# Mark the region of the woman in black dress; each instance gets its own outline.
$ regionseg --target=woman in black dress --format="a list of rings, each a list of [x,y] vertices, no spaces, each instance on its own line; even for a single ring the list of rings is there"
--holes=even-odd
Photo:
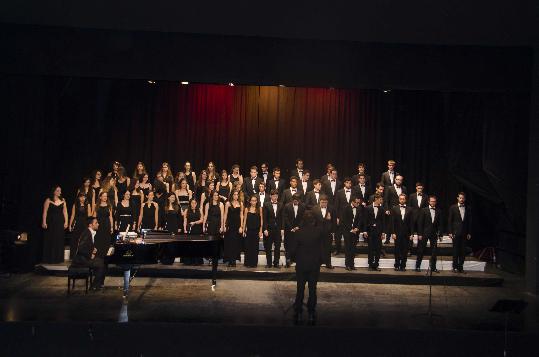
[[[141,189],[144,194],[144,197],[147,197],[149,193],[152,189],[152,186],[150,182],[149,181],[149,175],[146,173],[145,173],[139,181],[138,187]]]
[[[165,182],[167,187],[167,192],[171,192],[172,189],[173,191],[174,178],[172,169],[169,164],[168,162],[163,162],[161,168],[158,172],[158,174],[161,174],[163,178],[163,182]]]
[[[224,239],[224,261],[227,262],[227,266],[232,267],[236,267],[236,260],[241,260],[241,241],[243,230],[242,231],[243,213],[243,202],[240,200],[239,191],[233,191],[230,197],[230,200],[225,203],[225,213],[226,231]]]
[[[196,183],[195,190],[195,197],[198,202],[200,202],[201,207],[203,207],[203,205],[201,199],[202,194],[205,192],[207,185],[208,181],[207,179],[208,175],[206,170],[202,170]]]
[[[191,199],[189,203],[189,208],[183,212],[184,217],[184,221],[183,225],[185,233],[192,235],[199,235],[203,233],[203,216],[201,212],[201,209],[195,199]],[[198,265],[203,264],[203,258],[182,258],[182,262],[187,265]]]
[[[245,211],[243,219],[243,234],[245,238],[245,252],[244,265],[247,267],[256,267],[258,263],[259,241],[262,237],[262,230],[263,222],[262,207],[259,207],[258,202],[258,195],[253,195],[249,200],[249,206],[245,208]]]
[[[205,188],[205,189],[200,198],[201,206],[204,207],[206,206],[206,202],[207,204],[210,200],[211,194],[214,190],[215,192],[215,183],[211,181],[208,181],[207,185]]]
[[[180,222],[179,207],[175,193],[170,193],[167,198],[165,209],[164,220],[163,225],[163,229],[168,231],[173,234],[177,234],[181,233]]]
[[[43,262],[48,263],[62,263],[64,260],[64,247],[65,231],[68,227],[68,217],[66,203],[62,196],[62,192],[60,186],[54,187],[50,196],[44,202],[42,217],[42,228],[46,231],[44,232],[43,253]]]
[[[147,174],[146,168],[144,163],[139,161],[137,164],[132,176],[131,182],[132,186],[130,189],[133,190],[137,182],[139,182],[142,178],[144,174]]]
[[[137,226],[138,220],[138,218],[140,215],[142,204],[143,201],[144,203],[145,198],[144,194],[138,185],[138,181],[137,179],[137,183],[134,188],[131,195],[131,203],[133,211],[134,222],[135,226],[133,228],[134,232],[139,230],[138,224]]]
[[[95,245],[97,249],[96,257],[103,258],[106,254],[110,245],[113,231],[113,210],[109,200],[107,192],[101,192],[99,195],[98,203],[93,211],[98,221],[99,225],[97,232],[94,238]]]
[[[124,167],[123,166],[118,169],[118,179],[117,177],[116,182],[115,186],[117,190],[117,194],[119,199],[121,199],[124,197],[124,193],[129,190],[131,181],[129,177],[126,176],[126,172]]]
[[[113,208],[117,206],[118,200],[118,193],[115,185],[116,181],[115,179],[109,176],[107,176],[103,181],[103,183],[101,187],[101,193],[105,192],[107,195],[109,202],[109,203]]]
[[[158,218],[159,216],[159,209],[158,205],[154,200],[155,193],[151,190],[148,194],[140,212],[138,224],[139,229],[146,229],[157,230],[159,222]]]
[[[211,199],[205,204],[204,213],[204,218],[203,225],[205,232],[210,235],[216,236],[221,234],[224,230],[224,204],[220,201],[218,192],[213,190],[210,195]]]
[[[115,215],[115,230],[119,232],[125,232],[129,228],[130,231],[134,231],[136,229],[135,225],[136,217],[134,212],[134,208],[131,199],[131,194],[128,190],[123,193],[122,199],[116,208]]]
[[[240,182],[241,186],[243,183],[243,177],[240,172],[240,166],[236,164],[234,164],[231,170],[232,172],[229,178],[230,182],[234,185],[237,183],[235,182]]]
[[[195,184],[197,181],[196,175],[194,171],[192,171],[191,163],[188,160],[184,165],[184,173],[190,190],[195,191]]]
[[[102,171],[99,169],[93,171],[91,181],[92,179],[91,186],[94,191],[95,198],[93,204],[94,205],[97,203],[98,197],[101,191],[101,187]]]
[[[91,205],[89,206],[92,207],[95,205],[95,201],[96,197],[94,190],[92,187],[92,181],[90,178],[86,177],[85,179],[84,177],[81,187],[77,190],[76,199],[81,192],[85,195],[86,203]]]
[[[69,225],[69,229],[71,233],[70,242],[70,259],[73,259],[77,246],[80,236],[87,227],[87,219],[92,213],[91,206],[87,201],[87,197],[83,192],[79,192],[77,196],[77,200],[72,207],[70,220]]]
[[[217,184],[216,189],[219,193],[220,199],[221,197],[222,202],[226,202],[229,198],[230,194],[232,191],[232,183],[230,182],[228,173],[226,170],[222,170],[221,173],[221,179]]]

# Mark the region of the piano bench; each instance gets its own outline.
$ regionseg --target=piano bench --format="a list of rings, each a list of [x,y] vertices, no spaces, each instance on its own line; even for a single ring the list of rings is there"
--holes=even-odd
[[[86,267],[76,267],[70,266],[68,269],[68,286],[67,294],[70,295],[72,290],[74,290],[75,286],[75,281],[85,279],[85,292],[87,295],[88,291],[89,283],[91,284],[93,276],[92,268]]]

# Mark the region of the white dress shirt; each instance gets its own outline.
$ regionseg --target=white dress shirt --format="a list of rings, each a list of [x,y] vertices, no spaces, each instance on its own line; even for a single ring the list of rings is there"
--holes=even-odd
[[[277,207],[278,207],[277,203],[272,203],[272,205],[275,217],[277,216]]]
[[[322,217],[325,218],[326,216],[327,208],[325,208],[321,207],[321,209]]]
[[[298,208],[299,208],[298,205],[294,204],[293,203],[294,214],[294,218],[298,217],[297,216]]]
[[[348,203],[350,203],[351,191],[351,189],[345,189],[345,194],[347,202]]]
[[[394,186],[398,196],[402,193],[402,186],[399,187],[395,184]]]
[[[400,211],[403,222],[404,221],[405,213],[406,206],[404,205],[400,205]]]
[[[463,221],[465,216],[465,207],[466,206],[458,204],[460,205],[458,205],[459,209],[462,222]]]
[[[330,183],[333,196],[335,193],[336,184],[336,180],[330,180]]]
[[[91,233],[92,243],[95,243],[94,238],[96,234],[96,231],[90,228],[89,229]]]
[[[435,218],[435,208],[434,208],[430,206],[429,205],[429,209],[431,217],[432,223],[434,222]]]
[[[316,191],[314,191],[315,196],[317,204],[319,203],[319,199],[320,193]]]
[[[307,192],[307,186],[308,182],[304,181],[302,181],[303,192]]]
[[[423,194],[419,195],[421,194],[417,194],[418,207],[421,207],[422,197],[423,199]]]

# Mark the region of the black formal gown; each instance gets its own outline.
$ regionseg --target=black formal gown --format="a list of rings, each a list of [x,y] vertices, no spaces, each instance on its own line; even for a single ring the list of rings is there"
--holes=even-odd
[[[261,228],[260,214],[257,209],[256,213],[248,212],[247,214],[246,227],[245,250],[245,255],[244,262],[245,266],[252,267],[256,267],[258,264],[259,238],[260,226]]]
[[[96,210],[96,217],[98,221],[99,225],[97,232],[94,238],[95,246],[97,249],[97,257],[102,258],[106,255],[111,242],[111,228],[109,216],[110,214],[110,206],[98,206]]]
[[[117,190],[118,198],[119,201],[123,200],[124,193],[128,190],[127,182],[127,178],[124,182],[121,182],[117,181],[116,186]]]
[[[224,260],[234,264],[237,260],[241,260],[241,248],[242,246],[241,241],[242,237],[239,231],[241,224],[240,220],[241,212],[241,207],[239,206],[235,208],[231,205],[228,209],[227,222],[227,226],[228,228],[224,238]]]
[[[178,210],[173,209],[171,210],[167,208],[165,211],[164,220],[164,229],[174,234],[179,234],[180,226],[180,218]]]
[[[190,190],[193,191],[194,191],[195,187],[195,183],[193,179],[192,172],[187,173],[189,174],[185,173],[185,178],[189,187]]]
[[[219,190],[218,192],[220,196],[226,197],[228,201],[228,198],[230,194],[230,186],[227,181],[227,184],[225,186],[221,186],[220,184]]]
[[[51,202],[47,212],[47,228],[44,233],[43,252],[43,263],[62,263],[64,260],[64,243],[65,235],[64,224],[65,222],[63,212],[65,202],[59,205],[56,205]]]
[[[74,257],[79,239],[82,233],[87,227],[88,208],[87,203],[82,204],[84,205],[77,204],[75,208],[75,217],[73,227],[71,234],[70,243],[70,260]]]
[[[220,229],[221,221],[221,212],[219,206],[219,204],[215,204],[209,203],[208,215],[206,223],[207,225],[207,234],[216,236],[220,234],[219,229]]]
[[[125,207],[120,201],[116,209],[116,219],[118,226],[118,232],[124,232],[129,224],[130,230],[134,230],[133,223],[135,220],[135,216],[132,204],[130,203],[128,207]]]
[[[193,235],[201,235],[203,232],[203,227],[202,223],[190,225],[191,222],[195,222],[201,220],[201,212],[197,209],[193,210],[189,208],[187,214],[187,226],[188,234]],[[182,257],[181,262],[187,265],[198,265],[203,264],[203,257]]]
[[[132,211],[135,223],[136,222],[138,222],[139,214],[140,216],[141,204],[141,195],[131,195],[131,200],[130,204],[132,207]]]
[[[143,215],[141,223],[141,229],[153,229],[156,227],[157,223],[155,219],[155,212],[156,208],[154,204],[153,203],[148,206],[148,204],[144,204],[142,209],[143,211]]]

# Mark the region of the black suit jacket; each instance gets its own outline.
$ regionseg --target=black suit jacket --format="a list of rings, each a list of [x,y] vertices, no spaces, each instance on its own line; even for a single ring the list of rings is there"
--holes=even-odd
[[[280,197],[280,202],[284,204],[285,205],[292,201],[292,197],[293,195],[291,192],[290,187],[288,187],[288,188],[284,190],[282,195]],[[303,193],[301,189],[300,188],[296,188],[296,193],[300,195],[300,200],[303,201]]]
[[[436,237],[442,234],[443,232],[442,220],[441,216],[442,212],[439,208],[435,208],[435,218],[433,223],[430,212],[430,207],[427,207],[420,210],[418,219],[417,230],[418,235],[426,237]]]
[[[400,204],[391,208],[391,233],[397,235],[397,237],[407,237],[411,236],[413,227],[413,218],[414,212],[412,208],[406,205],[404,219],[402,217],[400,209]]]
[[[353,186],[359,185],[359,174],[356,174],[352,176],[352,182]],[[365,176],[365,184],[370,190],[371,186],[371,180],[370,175],[364,174]]]
[[[307,183],[307,189],[305,190],[303,190],[303,183],[302,181],[298,182],[298,188],[302,190],[303,194],[303,195],[307,195],[306,194],[314,189],[313,185],[312,180],[308,180]]]
[[[276,216],[272,206],[271,200],[264,204],[263,209],[263,230],[267,230],[271,232],[280,231],[283,227],[283,205],[277,201],[277,214]]]
[[[373,192],[372,191],[368,185],[365,185],[365,194],[361,191],[361,187],[358,185],[353,187],[356,197],[359,197],[362,201],[363,203],[370,204],[369,199]]]
[[[410,206],[413,210],[414,214],[413,215],[413,224],[412,229],[414,233],[417,233],[417,229],[418,219],[420,211],[420,209],[427,207],[428,207],[428,196],[425,192],[422,195],[421,203],[419,204],[417,193],[418,192],[413,192],[415,193],[410,194],[408,201],[408,206]]]
[[[334,210],[329,206],[327,207],[325,216],[322,215],[322,211],[320,205],[316,205],[312,208],[312,212],[316,220],[316,225],[322,228],[324,233],[327,234],[335,232],[336,220],[336,215]]]
[[[289,178],[293,177],[294,176],[298,178],[298,185],[299,187],[299,182],[301,179],[301,177],[300,176],[297,168],[290,170],[290,174]],[[303,172],[305,172],[305,169],[302,169]]]
[[[258,176],[262,181],[263,182],[264,182],[266,186],[266,191],[268,188],[268,180],[269,182],[272,178],[272,174],[269,172],[267,173],[267,177],[266,181],[264,181],[264,177],[262,171]]]
[[[286,183],[284,179],[279,179],[278,182],[278,187],[276,187],[276,184],[274,179],[272,178],[270,179],[269,179],[266,186],[267,188],[267,192],[271,194],[271,190],[276,189],[278,190],[280,197],[282,194],[282,193],[286,187]]]
[[[94,243],[92,240],[91,231],[87,228],[81,233],[73,260],[73,265],[86,265],[91,259],[92,252],[95,247]]]
[[[385,206],[389,209],[397,205],[399,205],[399,196],[394,185],[385,188],[384,195],[384,200]],[[407,192],[406,187],[401,185],[401,189],[402,193],[406,194]]]
[[[319,205],[319,200],[317,201],[315,192],[314,193],[314,190],[307,192],[307,193],[304,198],[304,202],[306,206],[306,209],[310,210],[314,208],[317,205]],[[320,192],[319,192],[319,198],[324,193]]]
[[[320,265],[322,264],[322,247],[323,233],[321,228],[313,225],[302,226],[296,234],[295,238],[291,243],[289,248],[291,260],[296,262],[296,269],[303,271],[316,270],[320,269]]]
[[[365,211],[364,213],[365,208],[361,205],[356,206],[356,214],[354,218],[353,211],[353,207],[350,205],[347,206],[342,209],[342,214],[340,218],[340,224],[342,231],[347,233],[351,231],[352,229],[357,228],[359,229],[359,233],[364,231],[364,227]]]
[[[335,207],[337,214],[338,218],[341,219],[343,212],[346,207],[351,205],[351,200],[353,200],[355,196],[354,190],[350,189],[350,200],[347,200],[346,197],[345,188],[341,188],[337,193],[335,197],[334,207]]]
[[[386,221],[386,215],[384,211],[383,207],[379,207],[376,217],[374,211],[374,206],[370,205],[365,208],[364,230],[369,234],[369,238],[373,236],[379,237],[383,232],[384,234],[384,229]]]
[[[450,207],[449,211],[448,222],[448,232],[456,236],[463,236],[471,233],[472,225],[472,210],[470,206],[465,205],[465,209],[464,220],[462,220],[459,209],[458,204],[455,204]]]
[[[392,182],[388,171],[384,171],[386,172],[382,173],[381,180],[380,182],[385,186],[392,186],[394,183],[394,179],[399,173],[395,171],[394,170],[393,180]]]
[[[263,207],[266,202],[270,202],[271,200],[271,195],[266,192],[265,191],[265,195],[263,203],[261,200],[260,193],[257,193],[257,194],[259,201],[259,206],[262,207]]]
[[[248,202],[249,197],[255,193],[259,193],[259,184],[263,182],[263,180],[259,177],[258,176],[255,180],[255,185],[253,188],[252,182],[250,177],[246,178],[244,178],[243,185],[244,190],[245,198]]]
[[[284,206],[283,213],[283,228],[285,232],[289,232],[292,228],[296,227],[300,227],[302,225],[303,217],[305,210],[305,206],[300,202],[298,206],[298,211],[296,217],[294,215],[293,203],[289,202]]]
[[[336,183],[335,189],[335,193],[334,195],[331,188],[331,184],[330,180],[325,181],[322,185],[321,191],[325,193],[328,197],[328,201],[332,204],[334,204],[335,200],[335,196],[336,196],[338,191],[342,188],[342,184],[337,178]]]

